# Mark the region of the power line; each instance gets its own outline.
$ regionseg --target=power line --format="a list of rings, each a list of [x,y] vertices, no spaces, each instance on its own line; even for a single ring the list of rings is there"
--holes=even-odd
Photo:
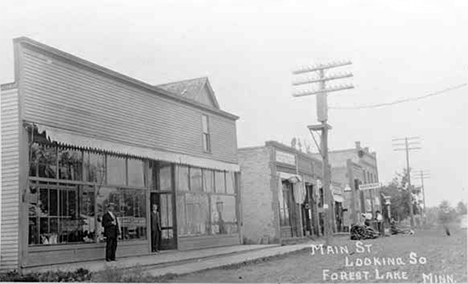
[[[349,107],[331,106],[328,108],[333,109],[342,109],[340,110],[349,109],[367,109],[385,107],[408,102],[415,101],[423,99],[434,96],[442,95],[454,90],[459,89],[468,85],[468,83],[463,84],[452,87],[426,95],[418,97],[401,99],[391,102],[387,103],[383,103],[371,105],[365,105],[353,107]]]

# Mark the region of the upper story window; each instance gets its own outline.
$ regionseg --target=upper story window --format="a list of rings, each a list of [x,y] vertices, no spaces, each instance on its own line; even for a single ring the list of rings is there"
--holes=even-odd
[[[202,115],[202,127],[203,135],[202,133],[203,145],[203,150],[206,152],[211,152],[211,148],[209,126],[209,120],[207,115]]]

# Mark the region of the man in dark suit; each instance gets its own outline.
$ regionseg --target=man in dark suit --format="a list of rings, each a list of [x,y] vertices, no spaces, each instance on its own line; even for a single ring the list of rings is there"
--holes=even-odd
[[[116,217],[114,211],[114,204],[110,203],[107,207],[107,212],[103,215],[102,224],[104,228],[104,234],[106,238],[106,261],[115,261],[116,259],[115,255],[117,246],[117,241],[119,234],[119,225]]]
[[[160,223],[159,212],[157,211],[158,207],[156,203],[152,205],[151,220],[151,224],[152,252],[159,252],[159,242],[161,231],[161,227]]]

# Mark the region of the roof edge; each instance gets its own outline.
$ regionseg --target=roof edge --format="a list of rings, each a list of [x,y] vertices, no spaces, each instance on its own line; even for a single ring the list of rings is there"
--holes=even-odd
[[[0,90],[4,91],[14,89],[18,87],[16,82],[13,82],[9,83],[5,83],[0,85]]]
[[[36,48],[43,50],[56,56],[61,57],[74,63],[105,74],[113,78],[118,79],[127,83],[132,84],[158,95],[161,95],[167,98],[193,106],[203,110],[212,112],[233,120],[238,120],[240,117],[222,110],[208,107],[198,102],[181,97],[167,91],[134,78],[128,76],[97,64],[53,47],[34,40],[27,37],[18,37],[13,39],[14,44],[28,44]]]

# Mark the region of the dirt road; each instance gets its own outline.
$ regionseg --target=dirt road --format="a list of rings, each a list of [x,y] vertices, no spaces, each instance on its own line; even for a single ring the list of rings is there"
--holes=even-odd
[[[466,231],[458,228],[448,237],[442,229],[418,231],[413,235],[400,235],[359,242],[352,241],[345,237],[335,238],[330,249],[315,247],[309,251],[281,257],[264,262],[222,269],[216,269],[182,276],[169,280],[169,282],[268,282],[272,283],[287,282],[331,283],[362,282],[374,283],[379,282],[406,283],[423,282],[427,283],[450,282],[467,282],[467,246]]]

